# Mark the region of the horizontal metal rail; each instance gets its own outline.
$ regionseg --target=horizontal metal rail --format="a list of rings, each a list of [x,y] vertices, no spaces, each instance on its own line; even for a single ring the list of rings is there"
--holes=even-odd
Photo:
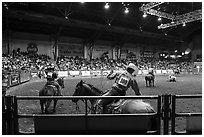
[[[70,99],[68,100],[73,99],[112,99],[110,98],[119,99],[157,99],[160,97],[158,96],[16,96],[16,99],[21,100],[31,100],[46,99],[57,99],[61,100]]]
[[[175,95],[175,98],[179,99],[190,98],[188,99],[195,98],[202,98],[202,94],[196,94],[194,95]]]
[[[184,117],[197,116],[202,116],[202,113],[175,113],[175,117]]]
[[[87,117],[93,116],[102,117],[107,116],[111,116],[115,117],[120,116],[137,116],[144,117],[142,116],[146,117],[144,116],[155,117],[159,115],[156,113],[137,113],[135,114],[90,114],[86,115],[82,114],[49,114],[51,115],[47,114],[20,114],[19,113],[18,118],[27,118],[42,117],[68,117],[66,116],[71,117],[80,117],[89,116]]]

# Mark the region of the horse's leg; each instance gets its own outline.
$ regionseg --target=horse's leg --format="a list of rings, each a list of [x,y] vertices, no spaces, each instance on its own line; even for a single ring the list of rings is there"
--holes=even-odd
[[[44,100],[41,99],[40,101],[41,111],[43,114],[44,112]]]
[[[153,88],[154,86],[154,80],[153,78],[152,82]]]
[[[148,83],[146,79],[146,87],[148,87]]]
[[[149,87],[151,87],[151,80],[149,80]]]
[[[45,103],[45,113],[49,112],[48,111],[48,109],[52,100],[48,99],[47,99]]]
[[[56,112],[56,105],[58,100],[56,99],[55,98],[53,108],[53,112]]]

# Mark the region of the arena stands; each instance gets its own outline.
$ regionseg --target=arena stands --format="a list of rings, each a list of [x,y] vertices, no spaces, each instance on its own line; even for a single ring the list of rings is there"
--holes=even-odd
[[[12,72],[24,70],[29,70],[27,71],[36,70],[36,71],[43,70],[49,66],[55,66],[55,68],[59,71],[69,71],[79,70],[83,71],[92,70],[115,70],[124,69],[127,64],[131,62],[138,65],[139,70],[147,70],[150,68],[154,68],[154,70],[160,70],[175,69],[179,68],[181,70],[189,70],[193,68],[193,67],[192,63],[188,62],[183,62],[168,60],[160,60],[155,58],[150,60],[146,59],[137,59],[133,60],[125,59],[121,59],[115,60],[107,58],[103,59],[99,58],[93,59],[91,61],[80,57],[70,57],[64,56],[58,57],[57,61],[56,62],[45,55],[41,55],[35,54],[37,55],[31,56],[25,53],[21,52],[21,53],[14,55],[7,55],[3,54],[2,59],[2,68],[3,72]]]

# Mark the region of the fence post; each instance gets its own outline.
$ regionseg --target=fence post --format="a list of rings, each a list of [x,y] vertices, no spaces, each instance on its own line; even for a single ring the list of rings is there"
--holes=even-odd
[[[13,102],[12,98],[14,97],[10,96],[6,96],[6,116],[7,126],[6,130],[7,128],[7,133],[8,135],[12,135],[14,133],[13,130],[13,121],[12,106],[12,100]]]
[[[6,112],[5,101],[5,97],[3,94],[2,101],[2,135],[6,135],[7,133],[7,124],[6,121],[7,123],[6,118]]]
[[[170,103],[171,100],[170,99],[171,95],[169,94],[170,95],[165,94],[164,96],[163,94],[163,109],[162,107],[163,113],[163,133],[164,135],[168,135],[169,133],[169,126],[170,112],[170,107],[171,101]]]
[[[176,97],[174,94],[172,97],[172,105],[171,118],[171,134],[174,135],[175,133],[175,115],[176,109],[175,111],[176,107],[175,109],[176,103]]]
[[[14,117],[13,121],[14,129],[13,127],[14,133],[16,136],[19,132],[18,118],[18,110],[17,99],[15,95],[13,98],[13,119]]]
[[[157,132],[160,136],[161,132],[161,96],[158,96],[157,103],[157,112],[159,116],[158,118],[157,116]]]

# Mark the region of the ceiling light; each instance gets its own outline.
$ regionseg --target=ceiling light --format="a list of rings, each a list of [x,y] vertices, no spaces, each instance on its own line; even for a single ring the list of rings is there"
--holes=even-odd
[[[125,6],[125,11],[124,11],[126,14],[129,13],[129,9],[126,7]]]
[[[171,23],[174,24],[174,21],[172,19]]]
[[[8,6],[7,3],[5,3],[3,4],[6,9],[8,10]]]
[[[106,9],[110,8],[109,7],[109,3],[106,3],[104,7]]]
[[[186,25],[185,21],[182,26],[185,27],[183,26],[187,26]]]
[[[64,16],[66,17],[64,18],[68,20],[69,19],[68,16]]]
[[[143,18],[146,18],[147,16],[147,14],[145,12],[143,15]]]
[[[141,26],[140,28],[139,26],[140,31],[143,31]]]

